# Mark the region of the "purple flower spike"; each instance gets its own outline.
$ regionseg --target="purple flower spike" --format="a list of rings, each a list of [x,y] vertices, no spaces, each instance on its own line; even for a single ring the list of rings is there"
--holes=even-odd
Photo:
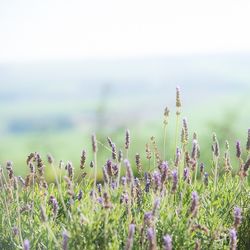
[[[178,174],[176,170],[175,169],[172,173],[173,183],[172,190],[174,193],[177,189],[178,179]]]
[[[241,208],[237,207],[235,207],[234,210],[234,224],[235,228],[238,228],[239,224],[240,225],[242,218],[241,212]]]
[[[30,248],[30,243],[28,239],[25,239],[23,245],[23,249],[25,250],[29,250]]]
[[[164,246],[163,249],[166,250],[172,250],[172,237],[171,236],[167,234],[167,235],[163,237],[164,242]]]
[[[237,141],[236,144],[236,154],[237,158],[240,158],[241,156],[241,150],[240,141]]]
[[[237,248],[236,249],[237,245],[237,234],[235,229],[231,229],[229,233],[230,239],[230,250],[236,250]]]

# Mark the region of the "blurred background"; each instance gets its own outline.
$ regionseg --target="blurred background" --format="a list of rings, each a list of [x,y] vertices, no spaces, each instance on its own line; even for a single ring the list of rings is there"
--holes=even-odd
[[[222,146],[227,138],[231,144],[231,154],[235,154],[235,143],[239,138],[244,148],[247,137],[247,130],[250,126],[250,98],[250,35],[249,31],[250,15],[250,2],[242,0],[201,1],[196,0],[184,1],[135,0],[119,1],[115,0],[69,1],[0,0],[0,164],[4,164],[8,160],[13,160],[18,175],[28,170],[25,164],[26,157],[30,152],[39,151],[45,157],[48,152],[55,157],[57,162],[71,160],[78,168],[81,151],[85,147],[89,152],[91,147],[90,138],[91,133],[96,132],[98,139],[107,145],[105,137],[110,136],[116,143],[118,148],[123,148],[125,127],[130,129],[132,143],[131,156],[137,152],[145,155],[144,148],[150,137],[154,134],[161,150],[163,142],[163,113],[166,106],[170,108],[167,154],[171,157],[174,136],[175,116],[175,86],[180,85],[183,106],[181,116],[188,118],[190,134],[197,131],[201,147],[201,159],[206,162],[211,155],[210,148],[212,132],[216,132]],[[111,155],[105,148],[100,146],[99,162],[103,162]],[[90,152],[88,162],[93,158]]]

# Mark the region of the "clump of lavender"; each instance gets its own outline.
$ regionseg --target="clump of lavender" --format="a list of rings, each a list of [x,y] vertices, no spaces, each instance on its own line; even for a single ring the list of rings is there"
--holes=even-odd
[[[189,214],[193,217],[195,217],[197,215],[198,209],[199,198],[197,192],[192,192],[192,198],[190,210],[189,209]]]
[[[239,158],[241,157],[241,150],[240,141],[237,141],[236,144],[236,157]]]
[[[65,229],[62,233],[62,239],[63,237],[62,244],[62,248],[63,250],[67,250],[68,248],[68,240],[69,238],[68,233]]]
[[[129,231],[127,241],[125,248],[125,250],[132,250],[133,244],[133,239],[135,231],[135,226],[134,224],[130,224],[129,227]]]
[[[166,250],[172,250],[172,237],[171,236],[167,234],[167,236],[166,234],[163,238],[164,242],[163,249]]]
[[[86,160],[86,151],[84,150],[82,150],[81,158],[80,163],[80,169],[84,169]]]
[[[233,229],[235,228],[231,229],[229,233],[230,241],[230,250],[236,250],[237,248],[237,234],[235,229]]]
[[[172,187],[172,192],[176,192],[177,188],[178,180],[178,174],[176,170],[173,170],[172,173],[173,184]]]
[[[26,250],[30,250],[30,243],[28,239],[25,239],[23,243],[23,249]]]
[[[239,207],[235,207],[234,210],[234,227],[237,229],[241,223],[242,219],[241,210]]]

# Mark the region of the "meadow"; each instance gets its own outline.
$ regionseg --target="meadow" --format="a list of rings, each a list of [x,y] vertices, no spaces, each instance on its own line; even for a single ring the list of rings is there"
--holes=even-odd
[[[240,135],[228,142],[225,137],[230,131],[225,130],[228,126],[211,125],[215,131],[219,127],[218,133],[211,133],[200,139],[200,134],[194,130],[195,125],[199,125],[202,114],[190,126],[191,120],[187,119],[182,104],[182,93],[176,87],[176,95],[174,108],[166,108],[154,137],[152,127],[141,123],[137,129],[130,130],[122,128],[116,133],[104,135],[104,130],[82,139],[83,146],[77,162],[61,161],[50,154],[42,155],[37,151],[32,151],[26,158],[26,174],[17,175],[18,167],[10,161],[2,166],[0,182],[1,192],[0,215],[1,219],[0,242],[1,249],[133,249],[167,249],[244,249],[250,249],[250,180],[248,175],[250,164],[250,129],[241,130]],[[68,150],[75,154],[75,149],[70,147],[76,136],[70,140],[70,133],[63,140]],[[141,130],[143,125],[148,129]]]

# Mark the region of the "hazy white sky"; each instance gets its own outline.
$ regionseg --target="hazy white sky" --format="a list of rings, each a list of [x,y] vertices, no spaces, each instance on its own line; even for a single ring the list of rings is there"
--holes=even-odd
[[[43,0],[39,1],[31,0],[0,0],[0,61],[25,61],[55,59],[94,58],[112,58],[193,53],[244,52],[250,52],[250,0],[245,0],[167,0],[163,1],[157,0],[126,0],[122,1],[116,0],[83,0],[79,1],[73,0]]]

